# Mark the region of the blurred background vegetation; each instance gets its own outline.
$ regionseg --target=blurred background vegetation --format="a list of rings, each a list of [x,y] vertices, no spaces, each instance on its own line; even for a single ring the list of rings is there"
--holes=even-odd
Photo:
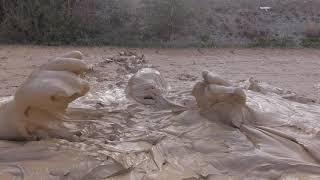
[[[0,0],[0,43],[13,43],[55,45],[103,45],[149,47],[228,47],[232,46],[247,47],[320,47],[320,0],[314,0],[183,0]],[[271,9],[264,9],[259,7],[270,7]]]

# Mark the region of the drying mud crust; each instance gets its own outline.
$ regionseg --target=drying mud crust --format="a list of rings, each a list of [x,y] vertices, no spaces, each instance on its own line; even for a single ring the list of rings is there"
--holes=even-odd
[[[170,79],[165,78],[160,70],[140,60],[142,56],[126,52],[121,52],[119,58],[107,58],[91,67],[87,64],[81,52],[75,51],[52,60],[36,69],[18,89],[13,97],[3,97],[0,102],[0,138],[0,179],[17,179],[32,180],[36,179],[61,180],[191,180],[243,180],[260,179],[264,180],[275,179],[285,180],[294,179],[320,179],[320,140],[319,133],[320,105],[307,100],[302,101],[297,94],[252,79],[237,81],[230,81],[211,70],[205,70],[191,81],[183,81],[183,83],[170,83]],[[111,66],[114,71],[107,71]],[[17,139],[26,141],[14,141]]]
[[[89,67],[81,60],[83,56],[81,52],[74,51],[57,58],[53,59],[46,64],[42,65],[39,69],[34,71],[20,87],[14,95],[14,98],[2,106],[0,112],[0,138],[8,140],[34,140],[51,136],[63,136],[67,134],[71,139],[71,134],[64,132],[62,124],[63,116],[69,104],[76,99],[86,94],[89,90],[89,83],[79,77],[82,74],[89,71]],[[54,131],[61,131],[57,134],[50,128],[58,128]]]

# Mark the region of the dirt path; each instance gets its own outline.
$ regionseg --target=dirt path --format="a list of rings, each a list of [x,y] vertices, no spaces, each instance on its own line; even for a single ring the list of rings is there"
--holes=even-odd
[[[200,50],[194,49],[136,49],[136,51],[145,54],[146,58],[155,66],[172,82],[180,80],[194,80],[200,77],[200,72],[204,69],[215,71],[228,78],[234,80],[245,79],[249,77],[254,77],[259,80],[264,81],[279,87],[296,92],[303,96],[315,99],[320,100],[320,51],[316,49],[204,49]],[[109,57],[124,49],[109,47],[55,47],[33,46],[2,46],[0,48],[0,96],[12,95],[16,89],[30,73],[37,66],[45,62],[50,58],[71,50],[79,50],[83,52],[88,60],[93,63],[103,61],[103,57]]]

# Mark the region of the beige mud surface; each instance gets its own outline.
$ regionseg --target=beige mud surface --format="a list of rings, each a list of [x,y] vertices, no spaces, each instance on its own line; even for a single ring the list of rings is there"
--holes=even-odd
[[[215,71],[229,79],[236,80],[245,79],[252,76],[259,80],[270,83],[272,85],[296,92],[300,95],[318,100],[319,102],[320,88],[320,51],[316,49],[204,49],[200,50],[194,49],[136,49],[136,52],[143,53],[149,62],[158,68],[163,75],[170,81],[181,80],[194,80],[200,77],[200,72],[204,69]],[[84,52],[86,59],[91,63],[101,62],[105,58],[112,56],[123,49],[119,48],[105,47],[55,47],[33,46],[2,46],[0,48],[0,96],[12,95],[15,90],[30,73],[34,69],[41,64],[45,63],[50,58],[71,50],[79,50]],[[114,73],[112,68],[107,68],[112,73]]]
[[[142,105],[124,97],[124,90],[129,74],[123,71],[116,62],[110,63],[104,61],[123,49],[106,47],[102,48],[50,47],[22,46],[0,46],[0,63],[0,96],[14,95],[15,90],[36,67],[47,62],[49,58],[58,56],[71,50],[81,50],[90,64],[95,64],[93,73],[89,74],[92,88],[88,95],[72,106],[68,112],[74,125],[83,132],[85,142],[71,142],[61,139],[50,139],[22,144],[0,141],[1,151],[0,175],[13,171],[26,179],[42,178],[47,179],[57,179],[62,176],[66,179],[93,179],[88,176],[121,179],[141,179],[145,177],[152,179],[189,179],[193,178],[204,179],[228,179],[235,177],[267,177],[263,179],[287,179],[292,176],[318,175],[320,171],[320,157],[318,151],[320,147],[319,136],[320,126],[318,122],[320,115],[319,104],[305,104],[289,101],[274,93],[264,94],[250,90],[246,91],[248,107],[237,104],[219,103],[210,111],[201,111],[191,108],[183,112]],[[226,49],[202,50],[190,49],[168,50],[143,49],[136,52],[145,54],[147,60],[159,70],[172,87],[172,91],[166,95],[171,102],[185,102],[190,99],[191,89],[197,81],[203,81],[205,87],[209,81],[201,78],[201,72],[205,69],[216,72],[231,80],[246,79],[251,76],[257,79],[298,93],[307,97],[319,99],[318,78],[318,51],[309,49],[290,50],[268,49]],[[196,95],[207,99],[211,96],[200,90]],[[213,92],[215,97],[227,97]],[[210,87],[218,87],[211,81]],[[68,151],[76,156],[69,157]],[[67,165],[64,161],[71,162]]]

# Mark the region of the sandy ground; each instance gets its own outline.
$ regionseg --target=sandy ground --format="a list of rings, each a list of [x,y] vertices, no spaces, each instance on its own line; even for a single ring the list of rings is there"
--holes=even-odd
[[[234,80],[245,79],[249,77],[254,77],[258,80],[264,81],[279,87],[296,92],[300,95],[319,101],[320,89],[320,60],[320,51],[316,49],[200,49],[132,49],[132,50],[145,55],[148,61],[160,70],[164,76],[174,80],[197,80],[200,76],[200,72],[204,69],[215,71],[229,79]],[[34,46],[10,46],[2,45],[0,48],[0,96],[5,96],[12,95],[17,87],[22,83],[32,70],[52,57],[58,56],[60,54],[72,50],[80,50],[85,54],[85,58],[91,63],[101,62],[105,58],[113,56],[124,48],[102,47],[56,47]],[[114,70],[109,67],[109,71]]]

